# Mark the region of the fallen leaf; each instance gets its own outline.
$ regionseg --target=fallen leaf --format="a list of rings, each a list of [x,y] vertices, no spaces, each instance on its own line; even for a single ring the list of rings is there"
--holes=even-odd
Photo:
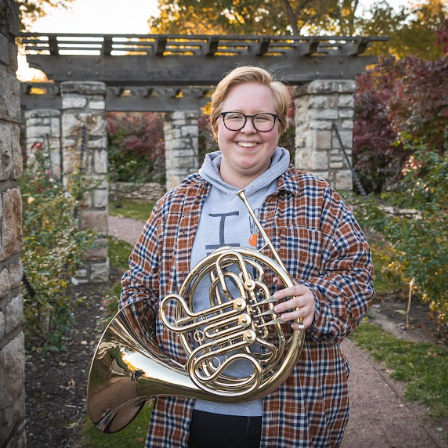
[[[75,383],[74,379],[70,379],[67,383],[67,386],[63,387],[67,390],[68,390],[72,389],[76,387],[76,383]]]

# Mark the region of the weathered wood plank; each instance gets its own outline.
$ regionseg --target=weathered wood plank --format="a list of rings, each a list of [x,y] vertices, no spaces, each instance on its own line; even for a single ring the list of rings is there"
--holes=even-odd
[[[124,56],[99,56],[77,55],[52,57],[48,56],[28,55],[27,59],[31,67],[44,71],[49,78],[57,82],[69,80],[89,80],[102,81],[109,85],[120,85],[124,84],[133,85],[216,85],[222,78],[223,74],[240,65],[260,66],[280,75],[285,82],[291,85],[296,85],[316,79],[353,79],[364,70],[366,66],[376,62],[376,57],[370,56],[347,56],[342,54],[338,56],[261,57],[252,55],[242,56],[206,57],[202,56],[175,56],[149,57],[128,55]]]
[[[171,86],[111,86],[107,88],[106,101],[106,111],[137,112],[146,112],[150,111],[159,112],[170,112],[190,110],[197,110],[207,104],[210,100],[209,94],[213,87],[203,88],[194,87],[181,89]],[[62,106],[62,99],[58,85],[51,83],[27,83],[21,83],[21,105],[23,113],[29,110],[38,109],[54,109],[61,110]],[[31,93],[37,88],[40,93]]]

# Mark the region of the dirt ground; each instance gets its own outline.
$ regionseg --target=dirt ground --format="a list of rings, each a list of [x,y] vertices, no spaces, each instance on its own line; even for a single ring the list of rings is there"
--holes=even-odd
[[[102,319],[101,299],[103,294],[96,294],[89,297],[89,303],[78,308],[70,333],[66,351],[41,353],[28,350],[26,357],[26,376],[25,380],[26,394],[26,428],[28,444],[28,448],[64,448],[75,447],[77,440],[81,437],[79,433],[86,414],[86,398],[88,373],[93,352],[100,335],[98,322]]]
[[[68,341],[66,352],[52,352],[44,354],[28,350],[26,358],[26,404],[28,448],[80,448],[80,432],[86,413],[86,390],[88,373],[92,356],[104,325],[102,320],[103,312],[101,301],[104,296],[104,289],[89,292],[88,302],[77,310]],[[407,402],[402,398],[403,386],[391,380],[388,374],[368,355],[353,344],[350,340],[346,340],[342,345],[352,367],[349,381],[352,410],[342,448],[447,448],[448,444],[444,444],[445,431],[438,431],[439,426],[448,427],[447,422],[433,422],[426,417],[426,410],[420,406]],[[413,340],[433,340],[432,323],[428,316],[428,310],[422,305],[411,303],[411,330],[405,329],[405,316],[397,311],[406,309],[407,302],[389,297],[376,302],[370,313],[373,321],[400,337]],[[134,234],[129,222],[117,220],[110,222],[110,234],[117,236],[126,235],[132,244],[137,240],[142,224],[134,222]],[[112,273],[112,282],[116,277],[117,273]]]

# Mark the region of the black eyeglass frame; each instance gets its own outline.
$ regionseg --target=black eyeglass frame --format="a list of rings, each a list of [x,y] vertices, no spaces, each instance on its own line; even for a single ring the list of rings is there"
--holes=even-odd
[[[272,130],[275,126],[276,120],[279,120],[280,117],[276,114],[270,113],[261,113],[253,115],[247,115],[241,112],[229,111],[227,112],[223,112],[218,115],[223,117],[223,123],[226,128],[231,131],[238,131],[242,129],[243,129],[247,122],[247,118],[251,118],[253,127],[255,128],[257,132],[262,132],[260,133],[268,132],[272,131]],[[256,126],[254,120],[257,115],[269,115],[273,117],[274,117],[274,119],[273,124],[271,129],[264,131],[259,130]],[[238,129],[231,129],[226,125],[225,118],[226,114],[232,114],[230,113],[239,114],[245,117],[245,119],[243,125]]]

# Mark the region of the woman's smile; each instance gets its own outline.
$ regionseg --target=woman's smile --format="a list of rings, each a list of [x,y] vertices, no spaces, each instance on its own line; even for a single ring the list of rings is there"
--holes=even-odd
[[[237,142],[238,146],[240,146],[244,148],[252,148],[256,146],[257,144],[257,142]]]

